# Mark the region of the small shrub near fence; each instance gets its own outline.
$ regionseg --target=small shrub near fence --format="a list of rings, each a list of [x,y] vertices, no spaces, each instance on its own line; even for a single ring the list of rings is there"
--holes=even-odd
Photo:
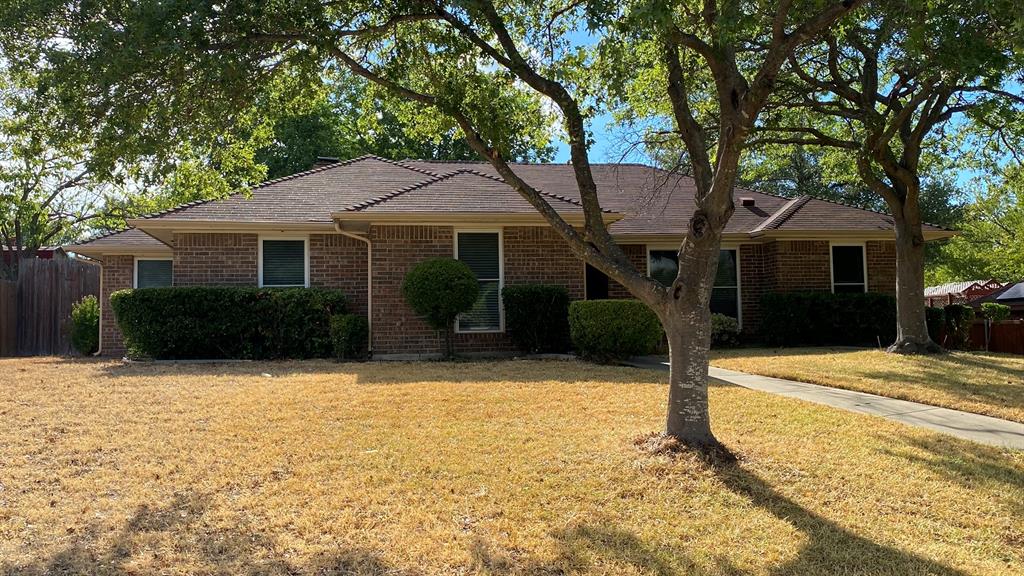
[[[97,352],[99,345],[99,324],[100,310],[96,296],[88,295],[72,305],[71,343],[74,349],[81,354],[88,356]]]
[[[635,300],[572,301],[569,308],[569,321],[571,338],[576,351],[581,357],[600,362],[608,362],[651,353],[661,340],[664,332],[656,315],[644,304]]]
[[[939,307],[926,307],[926,322],[929,335],[933,342],[940,343],[944,334],[946,318],[944,309]]]
[[[896,336],[896,299],[890,295],[874,293],[838,294],[819,292],[796,292],[792,293],[770,293],[763,296],[762,303],[762,314],[761,335],[766,344],[778,346],[823,345],[887,345],[893,342]]]
[[[164,359],[225,358],[264,359],[330,357],[334,354],[330,330],[330,317],[346,312],[346,298],[340,290],[308,288],[177,287],[173,288],[152,288],[117,291],[111,297],[111,303],[130,356]]]
[[[569,296],[565,287],[555,285],[528,284],[505,287],[502,291],[506,328],[510,337],[519,350],[526,353],[550,353],[565,352],[569,345]]]
[[[943,344],[950,349],[967,349],[970,339],[971,326],[975,318],[975,314],[974,309],[969,306],[957,304],[952,304],[944,307],[944,311],[946,320],[946,342]]]

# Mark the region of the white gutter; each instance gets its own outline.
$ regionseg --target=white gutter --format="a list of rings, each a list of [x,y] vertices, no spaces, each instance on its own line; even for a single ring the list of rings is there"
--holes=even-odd
[[[335,229],[339,234],[357,240],[366,244],[367,250],[367,311],[368,333],[368,354],[372,359],[373,349],[373,329],[372,306],[372,246],[371,242],[368,238],[343,230],[339,221],[335,221],[334,224]]]
[[[98,299],[99,311],[98,342],[97,351],[92,356],[97,357],[101,355],[103,350],[103,318],[104,312],[108,306],[103,301],[103,264],[101,260],[96,260],[100,268],[99,275],[99,294]]]

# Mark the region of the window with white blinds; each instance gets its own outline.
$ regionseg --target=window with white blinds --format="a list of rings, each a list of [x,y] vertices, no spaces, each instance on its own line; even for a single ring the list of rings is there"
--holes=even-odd
[[[267,287],[299,287],[306,286],[307,270],[306,247],[306,241],[302,239],[261,239],[260,286]]]
[[[169,259],[136,259],[135,264],[135,288],[169,287],[172,286],[173,274],[173,262]]]
[[[472,309],[460,316],[457,323],[457,331],[462,332],[493,332],[502,330],[500,293],[503,280],[501,260],[501,232],[457,232],[456,237],[456,253],[457,259],[467,264],[476,276],[480,286],[480,294]]]

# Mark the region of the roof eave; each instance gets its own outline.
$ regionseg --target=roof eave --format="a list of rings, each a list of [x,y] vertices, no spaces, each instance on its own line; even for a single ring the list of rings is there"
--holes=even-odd
[[[387,212],[371,211],[343,211],[331,213],[332,218],[340,222],[365,222],[386,224],[445,225],[461,224],[514,225],[548,225],[547,220],[538,212],[513,213],[507,212],[454,212],[420,211]],[[559,215],[572,226],[582,226],[586,222],[583,213],[564,213]],[[616,213],[604,213],[603,218],[606,224],[614,223],[624,216]]]
[[[749,238],[772,239],[825,239],[832,238],[855,239],[875,239],[888,240],[896,238],[893,230],[873,229],[860,229],[840,230],[832,229],[830,230],[763,230],[753,231],[749,234]],[[924,230],[923,234],[925,241],[932,241],[946,239],[958,235],[959,231],[943,230]]]

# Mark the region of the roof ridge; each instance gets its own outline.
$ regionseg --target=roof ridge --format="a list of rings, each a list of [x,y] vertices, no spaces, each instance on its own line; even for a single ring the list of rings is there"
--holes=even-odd
[[[238,190],[221,197],[197,200],[181,204],[156,212],[143,215],[138,218],[148,219],[162,216],[176,212],[183,209],[204,204],[215,201],[224,200],[236,196],[245,192],[249,192],[275,184],[316,173],[324,172],[328,170],[353,164],[357,162],[378,157],[370,154],[366,154],[355,158],[337,162],[269,180],[264,181],[251,187],[247,190]]]
[[[751,233],[777,229],[812,198],[806,195],[802,195],[788,201],[770,216],[753,229],[752,228]]]
[[[430,179],[419,182],[381,195],[343,208],[342,211],[349,212],[361,211],[367,208],[384,203],[389,200],[406,193],[429,185],[452,177],[462,172],[461,170],[449,174],[439,175],[435,175]]]
[[[135,229],[133,226],[128,226],[119,230],[109,230],[101,232],[78,242],[71,244],[73,246],[79,246],[104,238],[125,232]]]
[[[824,202],[836,205],[863,211],[891,218],[893,218],[893,215],[876,210],[853,205],[824,198],[809,196],[810,199]],[[944,226],[922,221],[923,224],[947,231],[953,231],[953,229]]]

